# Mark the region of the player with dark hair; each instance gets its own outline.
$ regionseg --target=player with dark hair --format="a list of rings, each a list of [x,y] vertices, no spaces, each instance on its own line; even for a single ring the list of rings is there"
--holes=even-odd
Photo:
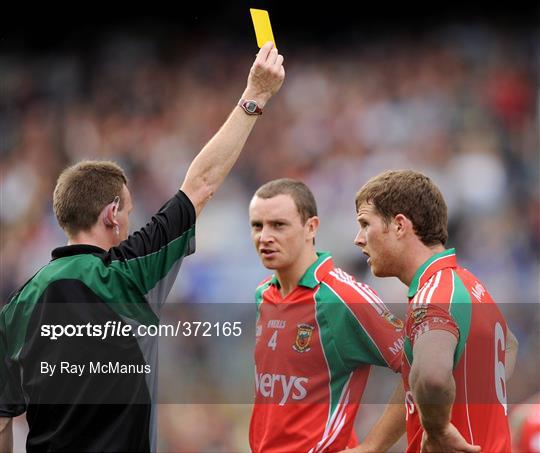
[[[255,378],[256,396],[250,427],[250,445],[254,452],[334,452],[359,444],[352,428],[372,364],[399,371],[403,341],[401,336],[402,322],[394,317],[374,291],[335,266],[329,253],[316,251],[314,243],[319,224],[315,200],[309,188],[301,182],[289,179],[280,179],[269,182],[258,189],[251,201],[249,211],[252,240],[263,265],[276,273],[261,283],[256,292],[257,314],[255,357]]]

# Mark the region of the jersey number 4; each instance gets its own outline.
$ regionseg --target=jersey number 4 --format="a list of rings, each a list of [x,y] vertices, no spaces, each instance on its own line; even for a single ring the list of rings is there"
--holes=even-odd
[[[270,338],[267,344],[268,347],[275,351],[275,350],[277,346],[277,340],[278,330],[275,330],[271,337]]]

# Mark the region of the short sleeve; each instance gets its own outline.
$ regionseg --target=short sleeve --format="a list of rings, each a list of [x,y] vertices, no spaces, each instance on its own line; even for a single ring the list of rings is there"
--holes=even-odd
[[[448,304],[442,304],[433,303],[410,309],[407,317],[406,330],[406,334],[413,348],[416,340],[424,333],[431,330],[444,330],[454,334],[459,341],[459,329],[457,324],[448,309]]]
[[[362,346],[363,352],[359,348],[351,349],[343,348],[342,354],[348,359],[387,367],[396,372],[401,371],[401,356],[403,345],[402,331],[403,327],[403,322],[389,311],[381,302],[381,307],[373,307],[371,303],[366,301],[347,302],[347,307],[354,317],[349,324],[350,334],[357,339],[357,344]]]
[[[335,303],[325,304],[325,310],[328,320],[328,325],[335,343],[337,351],[343,362],[349,369],[353,369],[362,364],[370,364],[388,367],[397,372],[401,370],[401,356],[404,342],[402,336],[403,323],[387,309],[385,305],[372,289],[353,280],[343,279],[347,281],[334,280],[329,284],[322,285],[320,293],[322,297]]]
[[[453,334],[459,339],[459,329],[457,324],[450,312],[450,307],[454,298],[458,288],[455,287],[454,275],[451,269],[444,269],[433,275],[419,290],[409,304],[406,325],[406,335],[412,346],[420,335],[431,330],[445,330]]]

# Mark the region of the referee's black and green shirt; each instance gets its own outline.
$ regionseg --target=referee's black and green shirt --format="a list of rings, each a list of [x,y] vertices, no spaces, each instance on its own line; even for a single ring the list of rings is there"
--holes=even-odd
[[[155,417],[152,400],[156,391],[157,337],[136,335],[138,325],[159,324],[159,311],[172,286],[184,257],[195,251],[195,209],[187,196],[179,190],[160,210],[147,225],[117,246],[107,251],[91,245],[74,245],[57,248],[52,253],[52,260],[16,292],[0,313],[0,417],[14,417],[26,411],[29,428],[27,451],[155,451]],[[43,334],[43,326],[60,325],[79,325],[104,326],[108,321],[110,326],[130,326],[134,335],[103,338],[89,335],[51,337]],[[52,373],[51,365],[57,365]]]

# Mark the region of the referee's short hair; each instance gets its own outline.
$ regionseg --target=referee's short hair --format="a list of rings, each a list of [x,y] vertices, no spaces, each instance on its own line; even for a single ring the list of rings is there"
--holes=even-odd
[[[410,170],[390,170],[382,173],[370,179],[358,192],[356,196],[356,211],[364,203],[373,205],[375,209],[387,225],[397,214],[402,214],[412,221],[415,232],[424,244],[429,246],[446,243],[448,239],[448,223],[447,206],[442,194],[430,178],[418,172]]]
[[[128,182],[124,171],[115,163],[111,161],[83,161],[64,169],[58,178],[54,191],[53,200],[54,212],[60,226],[71,236],[83,231],[88,231],[95,225],[102,210],[118,196],[121,198],[119,208],[122,209],[124,202],[122,195],[122,186]]]
[[[315,199],[312,192],[303,182],[288,178],[283,178],[270,181],[258,188],[254,195],[263,199],[268,199],[283,194],[291,196],[294,201],[303,225],[308,219],[317,215],[317,208]]]

